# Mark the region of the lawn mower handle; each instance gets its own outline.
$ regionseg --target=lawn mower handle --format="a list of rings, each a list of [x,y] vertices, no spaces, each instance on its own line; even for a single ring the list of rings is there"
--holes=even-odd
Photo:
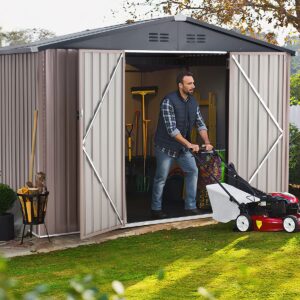
[[[205,147],[204,145],[199,148],[203,150],[204,151],[200,151],[200,155],[203,154],[207,154],[213,156],[218,156],[227,169],[229,171],[234,175],[232,176],[228,176],[239,182],[249,189],[251,191],[252,195],[260,198],[261,197],[265,197],[268,195],[267,194],[257,189],[252,187],[249,183],[238,174],[233,163],[226,163],[224,160],[214,148],[210,151],[205,151]],[[197,160],[199,163],[199,159],[197,156],[193,151],[192,153],[193,155]],[[212,175],[208,173],[209,172],[206,172],[210,175]]]
[[[230,199],[230,201],[235,202],[240,208],[240,204],[230,193],[221,183],[213,174],[209,173],[205,167],[203,166],[204,169],[209,176],[214,179],[214,180],[225,192],[229,197]],[[198,156],[191,150],[193,149],[189,149],[190,152],[198,162],[199,163],[201,163]],[[210,154],[210,152],[211,152],[218,155],[220,157],[216,151],[217,150],[212,149],[212,151],[208,151],[206,152]]]

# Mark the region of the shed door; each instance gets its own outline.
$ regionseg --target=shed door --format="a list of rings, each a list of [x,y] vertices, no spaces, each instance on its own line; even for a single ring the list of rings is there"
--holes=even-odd
[[[228,147],[229,151],[228,160],[234,163],[240,175],[247,180],[254,186],[266,192],[277,191],[287,191],[288,187],[288,123],[287,112],[289,104],[289,71],[290,55],[283,53],[230,53],[230,81],[229,104],[229,143]]]
[[[80,50],[79,55],[79,106],[81,110],[80,115],[80,217],[80,228],[81,238],[85,238],[109,231],[121,227],[124,223],[125,209],[124,154],[124,134],[123,130],[124,118],[124,53],[119,51]]]

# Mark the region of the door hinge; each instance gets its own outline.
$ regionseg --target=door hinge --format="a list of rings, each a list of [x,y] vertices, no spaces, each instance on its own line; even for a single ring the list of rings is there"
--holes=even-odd
[[[76,116],[77,120],[78,120],[83,117],[83,109],[80,110],[82,111],[78,111],[77,109]]]
[[[228,57],[226,60],[226,69],[229,69],[230,61],[230,60]]]

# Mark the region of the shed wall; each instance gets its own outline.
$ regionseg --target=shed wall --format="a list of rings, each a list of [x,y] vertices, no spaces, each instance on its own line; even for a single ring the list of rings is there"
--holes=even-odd
[[[40,106],[46,112],[43,116],[45,125],[44,128],[43,140],[39,146],[45,148],[40,150],[44,155],[44,168],[47,175],[47,186],[50,193],[49,196],[46,220],[49,234],[57,234],[74,232],[79,230],[78,203],[78,186],[77,182],[78,164],[77,158],[78,152],[78,143],[77,139],[78,135],[77,115],[78,105],[78,50],[64,50],[55,49],[42,52],[44,56],[45,65],[44,70],[44,80],[41,82],[43,91]],[[44,228],[40,226],[38,234],[45,235]]]
[[[0,56],[0,102],[1,126],[0,135],[1,139],[0,152],[0,181],[9,185],[15,189],[25,184],[28,179],[32,135],[33,113],[36,108],[37,102],[37,84],[38,62],[38,54],[15,54],[11,55],[4,55]]]
[[[24,185],[28,180],[29,172],[29,164],[31,151],[33,116],[34,110],[36,109],[38,100],[38,60],[39,55],[36,53],[24,54],[1,55],[0,58],[0,150],[0,182],[10,185],[14,190]],[[18,202],[15,202],[12,212],[15,216],[16,232],[18,235],[22,222],[22,217]],[[34,172],[37,168],[35,166]]]

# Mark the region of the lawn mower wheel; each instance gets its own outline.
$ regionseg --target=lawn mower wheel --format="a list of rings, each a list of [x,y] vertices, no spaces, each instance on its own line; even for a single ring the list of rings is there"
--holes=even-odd
[[[252,221],[251,217],[247,214],[240,214],[236,219],[236,227],[238,231],[243,232],[244,232],[252,230]]]
[[[283,227],[285,231],[289,233],[294,233],[292,232],[298,231],[299,228],[298,221],[297,217],[293,215],[287,215],[283,220]]]

